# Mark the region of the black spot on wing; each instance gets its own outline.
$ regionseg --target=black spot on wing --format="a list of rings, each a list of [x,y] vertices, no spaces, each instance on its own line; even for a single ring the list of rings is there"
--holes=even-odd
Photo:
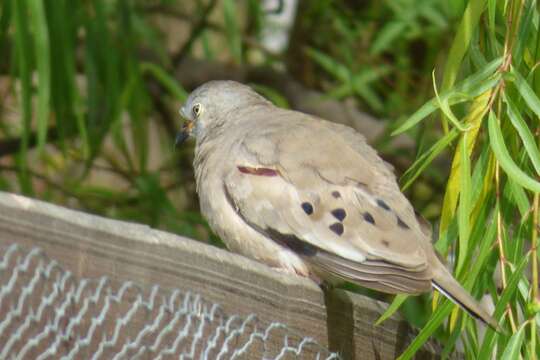
[[[331,230],[339,236],[341,236],[342,235],[344,231],[344,227],[342,223],[338,222],[329,226],[330,231]]]
[[[331,213],[335,218],[341,222],[345,219],[346,215],[346,211],[342,208],[338,208],[333,210],[332,209]]]
[[[378,206],[385,210],[389,211],[391,210],[389,206],[385,201],[381,199],[377,199],[377,201],[376,201]]]
[[[307,215],[311,215],[312,214],[314,209],[312,204],[308,202],[303,202],[301,205],[302,208]]]
[[[375,221],[372,215],[368,212],[364,212],[363,215],[364,220],[374,225],[375,225]]]
[[[402,228],[405,229],[410,229],[410,228],[398,215],[397,218],[397,225]]]
[[[331,193],[334,198],[340,198],[341,196],[340,192],[338,191],[334,191]]]
[[[282,246],[288,247],[290,249],[294,252],[300,255],[310,257],[316,256],[321,251],[316,246],[312,245],[292,234],[284,234],[272,228],[262,228],[255,224],[251,223],[238,212],[238,209],[225,184],[223,184],[223,189],[226,195],[226,198],[229,204],[238,214],[245,223],[256,231],[264,235],[269,237],[274,241]],[[311,203],[305,203],[310,205],[312,209]]]

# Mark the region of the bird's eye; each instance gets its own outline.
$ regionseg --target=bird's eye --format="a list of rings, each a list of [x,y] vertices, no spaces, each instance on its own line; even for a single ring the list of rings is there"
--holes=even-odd
[[[201,104],[199,103],[198,103],[194,105],[192,109],[192,112],[195,118],[199,117],[202,112],[203,109]]]

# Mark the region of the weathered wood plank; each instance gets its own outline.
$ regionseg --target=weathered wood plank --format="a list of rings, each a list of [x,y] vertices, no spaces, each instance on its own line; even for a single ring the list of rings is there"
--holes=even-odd
[[[177,288],[199,294],[208,301],[220,304],[226,312],[246,316],[255,313],[262,322],[281,322],[304,336],[311,337],[321,344],[341,353],[345,359],[393,359],[404,349],[414,336],[406,323],[396,316],[377,327],[372,325],[387,305],[367,297],[337,290],[332,291],[325,297],[320,289],[310,280],[279,273],[263,265],[237,255],[188,239],[141,225],[112,220],[75,211],[16,195],[0,192],[0,246],[16,243],[25,248],[39,247],[52,259],[56,260],[66,269],[83,278],[95,278],[105,275],[112,279],[120,281],[133,281],[143,287],[157,284],[164,289]],[[437,348],[432,344],[421,353],[421,358],[436,357]]]

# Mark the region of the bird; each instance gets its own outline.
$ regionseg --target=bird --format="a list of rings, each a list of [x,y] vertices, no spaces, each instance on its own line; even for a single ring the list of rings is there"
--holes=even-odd
[[[398,186],[392,166],[384,161],[366,141],[365,137],[350,127],[292,110],[277,107],[250,87],[238,82],[226,80],[214,80],[201,85],[190,94],[180,110],[184,122],[176,138],[177,146],[190,137],[195,137],[193,166],[201,213],[230,250],[284,272],[310,278],[320,283],[337,284],[348,282],[385,293],[416,295],[436,289],[475,318],[495,329],[499,329],[498,323],[458,282],[437,256],[429,236],[411,205]]]

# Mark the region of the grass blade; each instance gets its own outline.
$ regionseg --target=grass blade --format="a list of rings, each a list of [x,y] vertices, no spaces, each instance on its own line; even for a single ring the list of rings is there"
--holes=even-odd
[[[32,183],[29,176],[28,170],[27,155],[29,138],[31,130],[32,109],[31,100],[31,73],[32,71],[30,62],[31,56],[30,41],[31,39],[28,30],[28,25],[25,5],[22,1],[16,0],[12,0],[12,9],[14,18],[15,38],[15,47],[18,66],[17,70],[20,79],[21,91],[22,117],[22,122],[21,145],[19,154],[17,157],[17,164],[20,170],[17,174],[19,182],[22,192],[31,195],[33,192]]]
[[[5,0],[0,7],[0,53],[7,53],[7,48],[8,44],[7,43],[8,31],[7,31],[10,25],[10,21],[12,18],[11,2]],[[4,61],[6,60],[1,60]],[[1,61],[0,64],[1,66]]]
[[[470,221],[471,207],[471,191],[470,158],[470,154],[468,146],[468,131],[463,136],[461,143],[461,147],[460,151],[461,155],[460,168],[460,195],[458,213],[458,227],[459,229],[458,248],[456,272],[460,273],[462,269],[469,250]],[[475,145],[472,143],[471,147]]]
[[[44,4],[42,0],[28,0],[28,6],[34,38],[35,48],[35,54],[37,63],[38,79],[39,84],[38,89],[37,116],[37,129],[38,151],[42,150],[45,144],[47,133],[48,121],[50,110],[51,75],[50,60],[50,52],[49,35],[47,22]]]
[[[400,36],[407,26],[406,22],[398,21],[393,21],[385,25],[378,33],[371,46],[370,51],[372,55],[377,55],[381,53],[391,46],[396,39]]]
[[[237,5],[235,0],[224,0],[223,3],[224,18],[225,22],[225,27],[227,38],[229,44],[229,48],[232,54],[234,59],[238,64],[242,64],[242,51],[241,30],[239,27],[237,17],[238,12]]]
[[[76,30],[72,0],[56,0],[55,3],[45,1],[50,41],[50,45],[51,63],[51,112],[54,116],[55,122],[59,137],[59,144],[63,150],[67,151],[65,139],[77,134],[78,119],[82,117],[79,89],[76,85],[76,68],[74,51],[76,38]],[[78,131],[81,142],[82,153],[87,154],[87,139],[84,132]]]
[[[145,62],[140,65],[142,73],[148,73],[152,75],[156,80],[174,96],[176,100],[184,102],[187,99],[188,95],[187,91],[180,85],[176,79],[168,74],[164,69],[157,65],[149,62]]]
[[[333,76],[338,80],[345,83],[349,83],[352,79],[352,75],[350,71],[345,66],[326,54],[315,49],[309,48],[306,51],[307,55],[313,59],[314,61],[326,71]]]

